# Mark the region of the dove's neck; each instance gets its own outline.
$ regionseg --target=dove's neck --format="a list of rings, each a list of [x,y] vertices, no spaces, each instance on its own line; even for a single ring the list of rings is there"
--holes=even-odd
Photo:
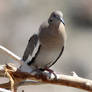
[[[60,23],[56,23],[58,24],[50,24],[49,27],[50,31],[49,29],[50,33],[52,33],[54,35],[58,35],[59,30],[58,32],[60,24]]]

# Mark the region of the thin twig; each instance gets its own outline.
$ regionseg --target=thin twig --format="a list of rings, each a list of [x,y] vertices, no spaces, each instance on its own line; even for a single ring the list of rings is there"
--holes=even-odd
[[[16,88],[15,83],[13,78],[14,78],[10,72],[9,74],[9,70],[5,67],[5,72],[8,77],[9,77],[11,84],[11,90],[12,92],[16,92]]]
[[[22,62],[20,57],[16,55],[8,49],[1,45],[0,44],[0,49],[13,59],[17,61],[22,65],[24,63]]]

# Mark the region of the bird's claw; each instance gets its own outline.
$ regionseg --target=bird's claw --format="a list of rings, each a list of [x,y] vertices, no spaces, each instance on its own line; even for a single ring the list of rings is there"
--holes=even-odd
[[[54,79],[57,80],[57,77],[54,71],[48,68],[44,69],[49,72],[50,76],[49,75],[49,79],[51,79],[51,74],[55,75],[54,76]]]

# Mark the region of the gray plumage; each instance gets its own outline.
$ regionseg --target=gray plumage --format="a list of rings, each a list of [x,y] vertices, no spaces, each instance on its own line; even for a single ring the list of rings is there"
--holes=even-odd
[[[45,22],[41,25],[39,29],[39,33],[38,34],[34,34],[29,40],[28,44],[25,50],[23,57],[23,61],[25,61],[27,65],[31,67],[35,67],[37,69],[43,69],[51,67],[60,57],[64,49],[64,45],[66,40],[65,25],[63,20],[63,16],[61,12],[59,11],[56,11],[52,12],[47,22]]]

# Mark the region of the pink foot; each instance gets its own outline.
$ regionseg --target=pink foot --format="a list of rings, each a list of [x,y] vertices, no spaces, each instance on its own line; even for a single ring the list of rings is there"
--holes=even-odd
[[[50,68],[45,68],[45,70],[49,72],[51,74],[52,73],[55,77],[56,80],[57,78],[57,77],[53,70],[49,69]]]

